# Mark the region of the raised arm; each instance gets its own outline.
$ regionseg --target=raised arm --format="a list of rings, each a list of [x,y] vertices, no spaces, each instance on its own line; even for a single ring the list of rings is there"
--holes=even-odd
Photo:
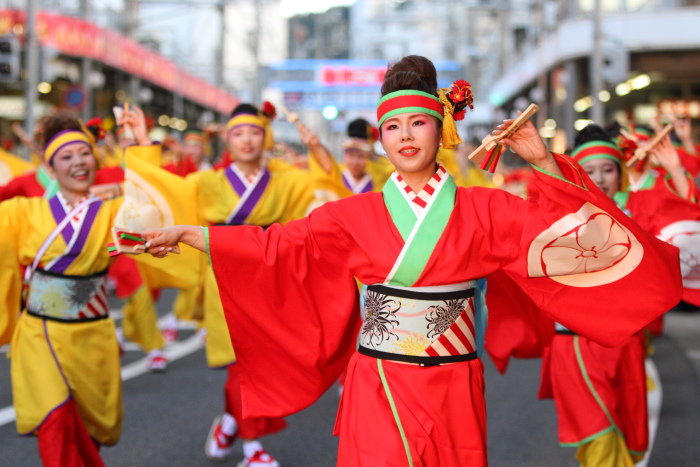
[[[691,190],[691,182],[678,154],[667,134],[654,148],[650,149],[650,158],[651,162],[662,166],[670,176],[672,183],[677,195],[685,199],[693,199],[694,190]]]
[[[676,134],[680,140],[684,150],[691,155],[697,155],[697,149],[692,138],[692,128],[690,118],[680,118],[673,117],[671,121],[673,125]]]
[[[329,150],[321,143],[316,132],[308,128],[301,122],[297,120],[296,125],[302,140],[302,143],[308,147],[310,151],[310,157],[314,157],[319,166],[327,173],[331,172],[333,168],[333,157]]]

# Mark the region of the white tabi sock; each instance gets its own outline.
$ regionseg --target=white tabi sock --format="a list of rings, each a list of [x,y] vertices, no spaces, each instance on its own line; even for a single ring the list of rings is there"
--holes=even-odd
[[[228,413],[224,413],[221,420],[221,429],[223,433],[227,436],[231,437],[236,433],[237,429],[237,423],[234,417]]]
[[[261,451],[263,448],[260,442],[256,440],[251,441],[243,443],[243,448],[244,458],[248,459],[254,456],[257,451]]]
[[[176,330],[177,328],[177,319],[174,314],[170,314],[168,317],[165,328],[169,330]]]

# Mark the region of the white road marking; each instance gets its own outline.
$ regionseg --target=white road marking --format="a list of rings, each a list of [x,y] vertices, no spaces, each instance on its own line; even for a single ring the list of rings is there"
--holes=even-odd
[[[196,333],[187,339],[176,342],[164,348],[163,353],[170,363],[171,362],[191,354],[202,348],[204,344],[200,335]],[[149,372],[148,367],[148,357],[143,357],[142,359],[122,367],[121,372],[122,380],[126,381]],[[0,426],[2,426],[15,421],[16,415],[13,405],[0,409]]]
[[[690,359],[696,360],[700,360],[700,350],[689,350],[687,351],[686,352],[686,356]]]

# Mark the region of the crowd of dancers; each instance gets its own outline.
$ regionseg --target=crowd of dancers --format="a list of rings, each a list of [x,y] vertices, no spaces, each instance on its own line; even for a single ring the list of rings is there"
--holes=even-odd
[[[561,446],[577,446],[576,459],[584,466],[631,466],[643,458],[648,446],[645,363],[652,337],[662,332],[662,314],[682,300],[700,306],[700,213],[696,181],[700,160],[689,119],[670,115],[669,128],[591,124],[577,134],[569,156],[549,152],[530,121],[510,132],[513,120],[505,120],[493,133],[522,160],[519,168],[498,167],[506,182],[497,188],[489,176],[469,162],[455,125],[472,105],[471,89],[464,80],[439,90],[434,65],[424,57],[408,56],[388,66],[377,108],[377,126],[360,118],[349,123],[341,163],[295,113],[285,112],[309,152],[301,155],[274,139],[271,124],[277,113],[274,105],[239,104],[220,128],[188,132],[160,143],[152,142],[147,118],[139,108],[124,106],[115,135],[105,132],[98,118],[85,122],[63,111],[41,118],[34,137],[22,136],[34,163],[0,152],[0,162],[12,172],[0,188],[0,298],[0,345],[10,344],[12,387],[18,433],[37,437],[40,456],[45,466],[103,466],[98,449],[119,441],[122,419],[120,352],[125,338],[140,345],[156,373],[167,369],[163,346],[178,339],[176,321],[194,321],[204,341],[208,366],[227,371],[222,410],[214,419],[203,450],[214,461],[232,457],[235,440],[242,439],[243,467],[280,466],[259,440],[286,428],[285,416],[305,409],[336,382],[343,388],[334,434],[340,436],[338,466],[486,466],[486,423],[482,355],[486,351],[503,372],[510,357],[542,357],[542,396],[555,399]],[[166,329],[158,329],[155,305],[162,288],[179,289]],[[108,294],[124,300],[122,329],[118,330],[109,315]],[[226,148],[217,158],[210,146],[219,137]],[[518,196],[507,191],[514,186],[525,187]]]

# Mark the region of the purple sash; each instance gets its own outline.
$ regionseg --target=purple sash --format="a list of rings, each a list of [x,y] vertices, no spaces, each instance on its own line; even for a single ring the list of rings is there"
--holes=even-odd
[[[240,200],[226,219],[226,224],[233,225],[243,225],[250,214],[261,198],[270,180],[271,176],[267,168],[263,168],[261,174],[255,183],[247,187],[243,181],[233,169],[231,164],[225,170],[225,174],[234,191],[239,195]]]
[[[53,261],[47,269],[50,271],[63,274],[82,251],[97,214],[102,204],[102,201],[96,201],[88,206],[80,231],[77,233],[77,237],[71,247],[71,242],[76,234],[71,224],[69,222],[61,233],[65,242],[69,249],[68,251]],[[67,215],[57,195],[49,199],[49,204],[56,223],[60,223]]]
[[[365,184],[360,187],[353,183],[351,183],[351,176],[347,172],[343,172],[342,177],[343,175],[343,180],[346,187],[351,191],[356,194],[365,193],[372,191],[373,187],[373,183],[371,177],[367,177],[368,179]]]

